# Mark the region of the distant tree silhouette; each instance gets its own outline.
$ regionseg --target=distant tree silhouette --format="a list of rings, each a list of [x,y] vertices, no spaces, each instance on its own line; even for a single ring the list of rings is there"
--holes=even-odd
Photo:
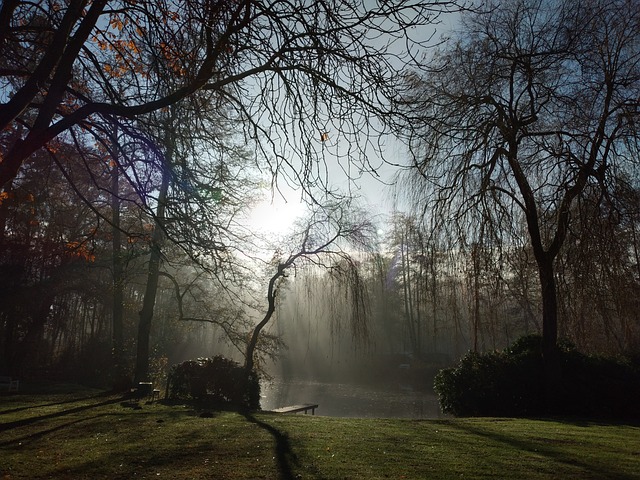
[[[255,353],[264,329],[271,320],[276,310],[278,297],[284,282],[291,271],[306,268],[320,268],[330,275],[344,288],[350,298],[351,306],[350,324],[352,336],[357,339],[365,339],[367,335],[367,311],[368,307],[366,286],[358,269],[358,255],[372,252],[375,230],[372,224],[359,212],[348,204],[335,204],[316,208],[309,217],[301,223],[299,231],[292,236],[290,247],[281,247],[282,251],[275,254],[271,262],[275,271],[268,280],[266,295],[267,305],[263,318],[256,324],[250,333],[245,355],[245,368],[247,372],[253,371],[255,363]]]

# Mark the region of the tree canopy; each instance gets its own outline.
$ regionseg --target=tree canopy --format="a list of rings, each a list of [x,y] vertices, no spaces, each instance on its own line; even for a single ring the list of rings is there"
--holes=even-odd
[[[315,161],[328,149],[322,138],[337,135],[353,146],[345,150],[333,149],[345,171],[372,170],[364,153],[372,140],[366,137],[376,129],[373,118],[383,118],[391,113],[389,101],[396,96],[400,87],[398,71],[413,61],[416,50],[431,37],[413,29],[434,23],[442,12],[456,7],[456,2],[384,2],[325,0],[317,2],[297,1],[207,0],[173,2],[85,0],[30,2],[12,0],[3,2],[0,12],[0,83],[5,93],[0,99],[0,131],[13,133],[13,140],[3,148],[0,166],[0,186],[14,180],[27,156],[63,135],[81,134],[107,119],[133,119],[176,103],[200,90],[215,92],[200,108],[229,107],[246,137],[254,139],[269,159],[269,171],[304,186],[319,182],[326,185],[326,167]]]

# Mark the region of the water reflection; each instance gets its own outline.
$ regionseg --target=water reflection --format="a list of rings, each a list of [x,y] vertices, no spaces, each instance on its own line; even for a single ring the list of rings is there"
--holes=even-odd
[[[418,391],[407,385],[396,385],[384,388],[371,386],[336,383],[326,383],[302,380],[285,381],[274,379],[273,381],[263,383],[261,404],[262,410],[270,410],[280,407],[305,403],[318,403],[319,407],[315,415],[338,417],[412,418],[418,419],[429,418],[442,418],[443,416],[439,408],[436,395],[430,391]]]

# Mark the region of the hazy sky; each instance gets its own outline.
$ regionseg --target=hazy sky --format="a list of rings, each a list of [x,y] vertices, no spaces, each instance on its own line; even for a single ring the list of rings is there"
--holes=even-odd
[[[332,186],[344,192],[349,192],[362,198],[362,202],[369,212],[374,215],[382,215],[390,213],[395,207],[393,196],[393,185],[399,170],[390,164],[406,164],[406,147],[394,138],[387,137],[382,140],[384,147],[383,157],[387,164],[377,155],[372,152],[370,163],[377,168],[378,177],[365,173],[356,181],[349,181],[337,166],[330,171]],[[290,228],[295,220],[305,213],[305,208],[300,199],[300,192],[280,184],[282,194],[265,191],[265,199],[257,205],[249,219],[252,228],[271,233],[282,233]],[[424,34],[425,38],[433,34],[435,27],[434,43],[459,22],[459,14],[442,15],[439,26],[424,26]],[[329,143],[339,142],[339,132],[330,132]]]

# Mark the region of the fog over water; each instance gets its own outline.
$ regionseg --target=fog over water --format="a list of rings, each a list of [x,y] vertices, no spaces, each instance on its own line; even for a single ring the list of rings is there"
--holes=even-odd
[[[454,356],[441,353],[437,354],[428,349],[420,354],[414,354],[409,350],[402,309],[387,299],[393,292],[371,297],[371,307],[366,338],[355,338],[349,326],[350,305],[338,289],[332,288],[321,270],[310,277],[301,272],[288,280],[287,288],[280,294],[277,315],[264,331],[280,338],[285,346],[279,348],[275,359],[264,359],[260,366],[267,372],[261,385],[261,409],[267,411],[298,404],[318,404],[315,415],[339,417],[410,418],[418,419],[443,417],[432,387],[434,375],[442,368],[451,366]],[[197,325],[188,339],[174,346],[174,356],[169,359],[171,364],[194,358],[222,355],[242,363],[242,356],[220,340],[220,333],[209,325]]]
[[[412,418],[441,418],[442,414],[432,387],[434,374],[446,364],[427,355],[414,355],[408,350],[401,309],[382,309],[372,298],[366,338],[356,338],[349,326],[350,305],[339,289],[331,286],[321,270],[314,275],[301,274],[289,280],[288,288],[281,297],[276,318],[268,329],[269,333],[279,336],[286,345],[272,364],[263,365],[272,378],[262,381],[261,408],[267,410],[301,404],[318,404],[315,415],[342,417]]]
[[[315,414],[324,416],[343,417],[408,418],[422,419],[427,418],[442,418],[443,416],[439,408],[436,395],[432,392],[418,391],[406,386],[398,385],[385,388],[378,386],[371,386],[341,383],[328,383],[303,380],[281,381],[276,380],[269,382],[263,382],[262,389],[261,408],[266,411],[281,407],[298,404],[318,404]]]

